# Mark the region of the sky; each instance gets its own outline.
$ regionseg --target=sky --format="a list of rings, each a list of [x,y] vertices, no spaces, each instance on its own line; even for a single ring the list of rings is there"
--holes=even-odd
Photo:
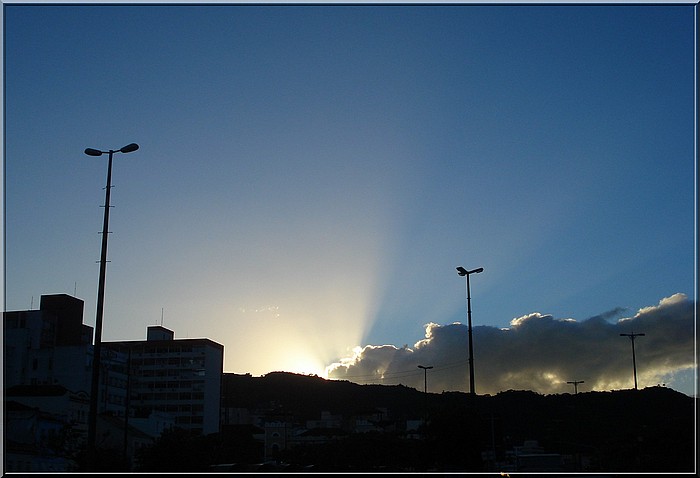
[[[570,393],[576,380],[580,391],[633,388],[632,340],[619,334],[637,333],[634,356],[640,388],[661,384],[695,396],[697,377],[696,315],[697,285],[696,5],[623,4],[344,4],[41,4],[3,4],[3,183],[4,310],[38,309],[41,294],[70,294],[84,300],[84,324],[95,325],[107,158],[84,155],[85,147],[114,152],[133,141],[141,147],[133,153],[114,153],[102,340],[144,340],[148,325],[162,325],[174,331],[176,339],[206,337],[225,346],[224,372],[256,375],[284,371],[369,383],[402,384],[435,392],[468,390],[467,291],[471,302],[476,393],[528,388],[541,393]],[[469,292],[457,266],[485,271],[470,276]]]

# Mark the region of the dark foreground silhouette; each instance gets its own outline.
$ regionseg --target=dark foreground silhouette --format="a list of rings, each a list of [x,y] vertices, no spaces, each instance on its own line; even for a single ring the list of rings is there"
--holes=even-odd
[[[468,394],[456,392],[429,394],[404,386],[359,385],[344,381],[329,381],[318,377],[276,372],[261,377],[227,374],[224,379],[223,408],[246,410],[287,431],[289,438],[278,447],[270,448],[270,431],[252,424],[231,424],[223,426],[222,433],[201,437],[177,429],[166,433],[155,445],[140,450],[137,471],[307,472],[334,472],[461,471],[493,474],[543,471],[567,473],[662,472],[694,472],[696,436],[695,399],[668,388],[658,386],[643,389],[554,395],[543,395],[529,391],[509,391],[471,398]],[[313,426],[325,411],[325,416],[339,417],[333,427]],[[358,422],[367,426],[361,432],[357,431]]]

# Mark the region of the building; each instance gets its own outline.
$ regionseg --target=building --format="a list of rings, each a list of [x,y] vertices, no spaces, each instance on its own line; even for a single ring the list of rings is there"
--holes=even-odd
[[[147,330],[147,341],[104,342],[103,347],[108,355],[106,360],[107,376],[112,376],[113,386],[108,385],[106,392],[107,398],[105,405],[115,409],[116,414],[122,414],[128,409],[129,417],[140,418],[164,414],[173,417],[174,426],[202,434],[214,433],[220,431],[221,386],[223,371],[223,346],[206,338],[186,339],[174,339],[174,332],[161,326],[150,326]]]
[[[223,346],[208,339],[174,339],[174,332],[161,326],[147,327],[147,340],[134,341],[102,342],[98,403],[98,427],[105,423],[105,417],[115,418],[109,422],[112,429],[117,421],[122,423],[122,429],[134,428],[154,438],[173,426],[204,434],[218,432],[220,428],[221,385],[223,370]],[[92,342],[93,328],[82,323],[84,303],[81,299],[64,294],[42,295],[39,310],[9,311],[3,313],[3,348],[4,392],[10,391],[14,401],[37,410],[36,417],[59,416],[84,442],[87,431],[88,407],[91,392],[93,347]]]
[[[83,435],[87,433],[87,418],[89,406],[89,394],[83,391],[75,392],[71,391],[59,384],[51,385],[18,385],[4,389],[4,399],[15,401],[24,405],[58,417],[65,423],[71,427],[73,432]],[[14,433],[14,429],[8,428],[8,434]]]
[[[60,384],[74,392],[90,390],[90,371],[92,356],[92,327],[83,324],[83,300],[64,294],[42,295],[39,310],[12,311],[3,313],[3,336],[4,384],[5,388],[17,385],[39,385]]]
[[[5,431],[3,453],[4,451],[4,472],[38,472],[42,471],[65,472],[76,470],[78,466],[66,451],[78,447],[75,435],[64,417],[55,415],[10,399],[6,398],[4,402],[4,421]]]

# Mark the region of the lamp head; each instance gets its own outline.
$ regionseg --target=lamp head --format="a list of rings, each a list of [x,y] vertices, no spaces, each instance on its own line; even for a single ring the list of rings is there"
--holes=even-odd
[[[100,156],[104,153],[101,151],[96,149],[90,148],[86,148],[84,152],[86,155],[93,156]]]
[[[135,143],[131,143],[121,148],[119,151],[123,153],[127,153],[135,151],[139,149],[139,145]]]
[[[468,274],[467,270],[460,266],[455,269],[457,270],[459,275],[461,276],[465,276]]]

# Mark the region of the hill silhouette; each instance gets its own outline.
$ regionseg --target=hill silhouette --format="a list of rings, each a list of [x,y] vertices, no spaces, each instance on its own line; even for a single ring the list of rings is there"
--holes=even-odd
[[[298,445],[282,451],[276,459],[296,466],[287,470],[342,471],[502,471],[517,448],[521,454],[534,453],[524,445],[535,446],[535,458],[557,457],[559,466],[535,464],[531,471],[592,472],[635,472],[688,473],[696,471],[696,399],[660,385],[643,389],[551,395],[513,389],[493,395],[471,395],[460,392],[426,393],[407,386],[364,385],[284,372],[274,372],[263,376],[225,374],[223,381],[222,407],[249,409],[267,420],[282,421],[302,427],[310,420],[318,420],[322,413],[347,418],[360,415],[380,417],[376,423],[384,431],[336,433],[335,439],[310,445]],[[251,425],[226,426],[220,436],[204,438],[210,444],[196,449],[218,450],[216,457],[185,460],[187,449],[170,450],[161,456],[178,456],[183,462],[200,463],[202,468],[215,463],[262,462],[261,444],[255,453],[252,436],[263,431]],[[406,422],[421,423],[427,413],[428,421],[411,436]],[[244,457],[233,448],[248,450]],[[315,431],[331,436],[332,430]],[[151,469],[158,469],[158,464],[151,461]]]

